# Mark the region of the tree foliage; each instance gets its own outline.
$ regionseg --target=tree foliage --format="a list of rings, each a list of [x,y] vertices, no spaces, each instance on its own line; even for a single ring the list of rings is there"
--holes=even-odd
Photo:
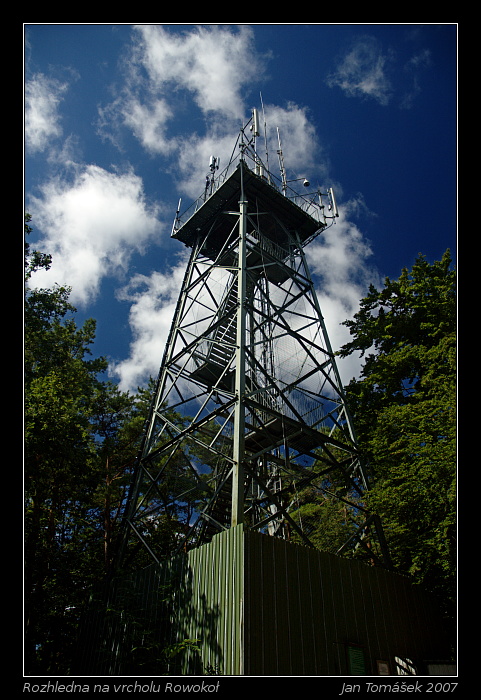
[[[419,255],[410,271],[403,269],[398,281],[386,278],[383,289],[379,291],[372,286],[354,318],[345,322],[353,339],[339,351],[343,357],[357,351],[365,358],[360,379],[352,381],[346,389],[362,448],[368,454],[374,481],[368,497],[369,507],[381,516],[395,565],[440,598],[446,614],[452,614],[455,592],[456,533],[456,277],[450,253],[446,251],[441,260],[429,265],[424,256]]]
[[[68,672],[80,611],[96,582],[104,576],[110,562],[112,541],[115,535],[125,485],[138,445],[140,429],[134,397],[122,393],[100,377],[108,365],[103,358],[92,358],[90,347],[95,338],[95,322],[90,319],[78,328],[75,319],[76,310],[69,302],[70,289],[56,285],[51,289],[36,289],[30,282],[37,269],[50,267],[51,256],[31,250],[27,241],[25,248],[24,359],[24,407],[25,579],[26,667],[29,672]],[[32,232],[27,215],[25,230],[27,236]]]
[[[95,320],[87,319],[80,328],[76,321],[76,308],[69,303],[70,288],[56,285],[48,289],[38,289],[32,283],[36,270],[50,268],[52,256],[31,249],[27,239],[31,232],[30,215],[25,216],[24,398],[25,592],[25,667],[28,674],[68,674],[75,658],[79,624],[91,596],[101,589],[111,570],[121,535],[121,522],[154,386],[153,382],[133,395],[119,390],[117,386],[102,378],[108,364],[104,358],[93,357],[91,350],[95,337]],[[149,533],[144,533],[160,552],[168,553],[173,548],[178,527],[176,512],[151,521]],[[166,489],[177,466],[174,459],[165,479]],[[145,554],[144,566],[152,561]]]

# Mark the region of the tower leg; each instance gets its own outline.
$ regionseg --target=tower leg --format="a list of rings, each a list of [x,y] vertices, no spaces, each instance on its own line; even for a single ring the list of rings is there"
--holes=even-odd
[[[243,198],[239,203],[240,210],[239,215],[239,248],[238,271],[238,296],[237,319],[236,351],[235,366],[235,388],[236,402],[234,414],[233,453],[232,504],[231,526],[236,526],[244,521],[244,484],[245,422],[245,406],[244,402],[245,382],[246,308],[245,310],[246,288],[246,238],[247,230],[246,223],[247,203]]]

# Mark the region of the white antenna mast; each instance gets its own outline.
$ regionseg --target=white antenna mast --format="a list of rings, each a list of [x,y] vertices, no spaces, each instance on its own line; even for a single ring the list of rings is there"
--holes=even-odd
[[[269,185],[270,183],[270,176],[269,163],[268,150],[267,131],[267,127],[265,113],[264,106],[262,98],[262,94],[260,92],[260,99],[262,110],[263,115],[264,133],[265,152],[266,158],[266,164],[267,174]]]
[[[333,216],[335,217],[339,217],[339,215],[337,205],[334,194],[333,187],[329,188],[329,195],[332,206]]]
[[[251,129],[253,136],[254,150],[255,170],[256,174],[261,175],[263,174],[263,170],[261,162],[257,155],[256,138],[260,135],[259,126],[258,111],[255,107],[252,111],[252,120]]]
[[[179,221],[179,217],[182,199],[180,197],[179,199],[177,208],[172,227],[171,235],[173,235],[177,229],[177,228]]]
[[[322,213],[325,223],[327,219],[331,219],[334,224],[336,223],[336,218],[340,217],[335,197],[333,188],[331,186],[326,193],[321,193],[320,189],[318,192],[319,200],[319,207]],[[322,196],[327,196],[329,202],[328,209],[331,214],[330,216],[326,216],[324,212],[324,205],[322,200]]]
[[[213,156],[210,157],[209,167],[211,175],[206,175],[205,189],[204,196],[205,198],[211,195],[215,190],[215,171],[219,169],[220,158]]]
[[[286,174],[284,166],[284,162],[282,149],[280,135],[279,127],[277,127],[278,143],[279,148],[277,152],[279,157],[279,164],[282,182],[282,186],[283,194],[286,195],[287,184],[286,181]]]

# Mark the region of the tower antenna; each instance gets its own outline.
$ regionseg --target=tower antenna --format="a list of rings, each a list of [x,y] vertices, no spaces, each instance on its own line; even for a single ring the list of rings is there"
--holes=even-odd
[[[267,125],[266,121],[264,105],[262,97],[262,93],[260,93],[260,99],[263,117],[264,136],[266,163],[267,176],[269,184],[271,184],[270,176],[269,161],[268,150],[267,129]]]
[[[260,134],[259,127],[258,111],[255,107],[252,111],[252,120],[251,129],[253,136],[254,154],[255,170],[256,174],[263,175],[263,169],[262,164],[257,154],[257,138]]]
[[[282,182],[282,189],[284,196],[286,193],[287,185],[285,168],[280,135],[279,127],[277,127],[278,145],[278,149],[277,151],[279,159],[279,164]]]

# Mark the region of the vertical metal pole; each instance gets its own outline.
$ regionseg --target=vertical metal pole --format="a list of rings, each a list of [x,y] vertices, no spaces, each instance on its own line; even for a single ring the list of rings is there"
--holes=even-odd
[[[241,199],[239,203],[239,248],[238,271],[238,306],[237,311],[235,385],[236,401],[234,414],[233,457],[234,463],[232,485],[232,505],[231,526],[233,527],[243,522],[244,504],[244,470],[243,466],[245,445],[245,407],[244,403],[245,383],[245,355],[246,333],[246,311],[245,307],[246,291],[246,228],[247,203],[244,199],[243,187],[241,187]]]

